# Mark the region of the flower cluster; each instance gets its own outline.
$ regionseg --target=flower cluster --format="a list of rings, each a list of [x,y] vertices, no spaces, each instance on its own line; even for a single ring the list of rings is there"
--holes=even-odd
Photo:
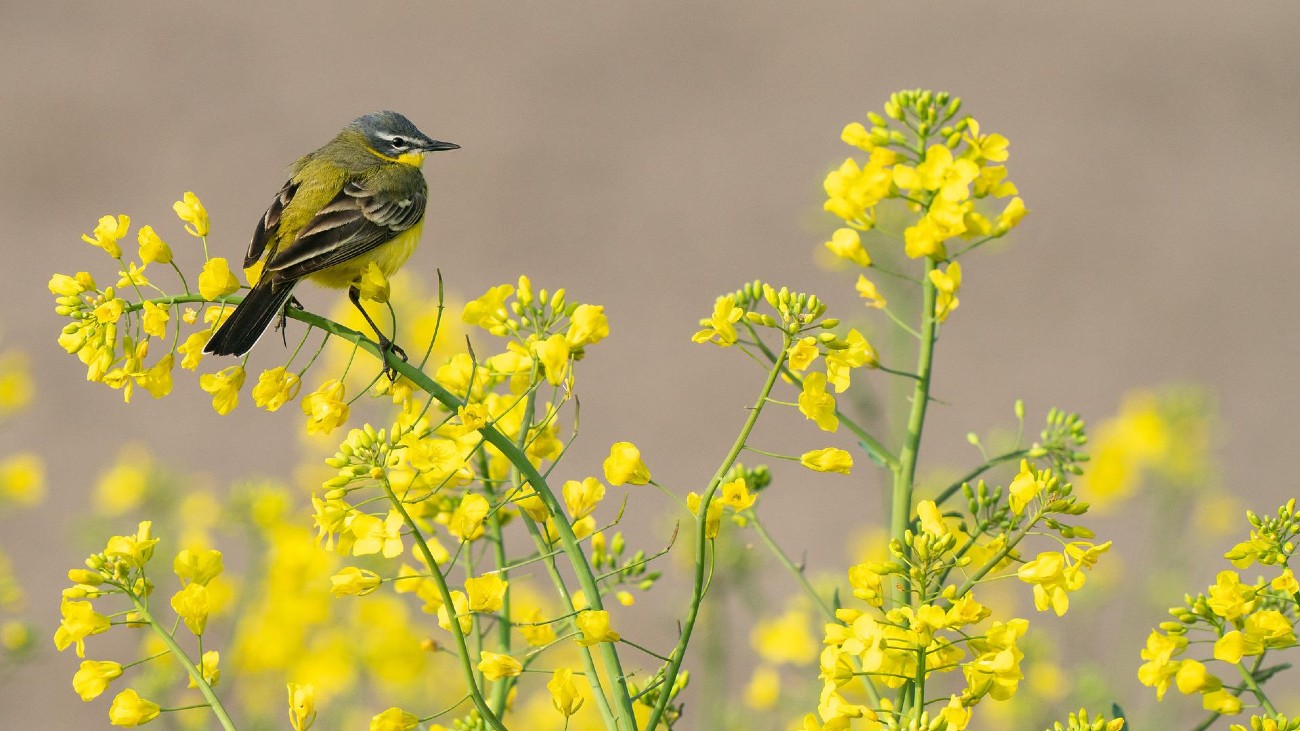
[[[1261,517],[1252,512],[1247,514],[1252,526],[1251,538],[1230,550],[1225,557],[1244,570],[1254,562],[1282,568],[1271,580],[1261,577],[1245,583],[1237,571],[1221,570],[1206,592],[1187,597],[1185,604],[1169,610],[1175,621],[1164,622],[1150,634],[1140,656],[1146,662],[1139,668],[1138,679],[1145,685],[1153,687],[1161,700],[1172,685],[1185,695],[1199,694],[1205,709],[1221,715],[1234,715],[1248,708],[1243,697],[1247,690],[1267,713],[1277,715],[1262,686],[1280,667],[1265,664],[1269,652],[1297,646],[1296,625],[1300,612],[1300,584],[1288,564],[1300,526],[1300,516],[1296,515],[1294,498],[1278,509],[1275,517]],[[1212,671],[1221,662],[1228,672],[1244,679],[1244,685],[1234,686]],[[1213,648],[1209,656],[1188,655],[1188,651],[1197,647]]]
[[[212,689],[220,679],[220,654],[215,650],[203,651],[203,640],[212,606],[209,584],[223,572],[222,554],[217,550],[193,551],[185,548],[176,555],[172,567],[182,586],[170,599],[170,608],[196,639],[199,659],[193,660],[155,615],[151,603],[154,585],[145,572],[160,540],[152,535],[152,522],[143,521],[134,534],[110,538],[104,550],[88,557],[84,569],[71,569],[67,575],[74,585],[64,591],[61,605],[62,621],[54,636],[54,644],[61,651],[73,646],[79,658],[86,657],[86,638],[107,632],[113,624],[150,627],[165,647],[162,651],[126,665],[114,661],[84,660],[72,681],[73,688],[85,702],[100,696],[125,670],[171,655],[188,674],[190,688],[198,688],[209,708],[228,724],[229,720]],[[146,724],[168,709],[141,697],[134,688],[126,688],[116,695],[109,710],[109,719],[116,726],[136,726]],[[126,610],[107,614],[100,611],[104,601],[125,599]],[[115,623],[110,617],[124,617]]]

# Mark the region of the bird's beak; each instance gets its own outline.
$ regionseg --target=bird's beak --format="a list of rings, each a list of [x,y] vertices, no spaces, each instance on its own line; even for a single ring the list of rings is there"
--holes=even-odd
[[[432,140],[421,147],[425,151],[432,152],[459,149],[459,145],[453,143],[434,140]]]

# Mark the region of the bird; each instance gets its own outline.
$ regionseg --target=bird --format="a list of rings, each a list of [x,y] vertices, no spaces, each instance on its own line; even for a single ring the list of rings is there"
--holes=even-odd
[[[360,116],[344,127],[332,141],[292,163],[289,178],[257,224],[244,260],[245,270],[263,262],[258,281],[206,344],[203,352],[215,355],[244,355],[255,345],[278,315],[282,327],[295,286],[304,278],[333,289],[348,288],[350,299],[376,333],[382,354],[393,352],[405,360],[405,353],[387,337],[361,305],[359,282],[372,262],[388,278],[404,265],[414,251],[421,235],[427,200],[427,184],[421,169],[426,153],[459,149],[459,145],[430,138],[401,113],[381,111]]]

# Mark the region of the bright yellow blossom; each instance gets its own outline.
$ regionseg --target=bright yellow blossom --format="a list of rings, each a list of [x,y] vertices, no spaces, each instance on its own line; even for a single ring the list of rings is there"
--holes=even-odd
[[[317,390],[302,398],[302,411],[308,418],[306,430],[309,435],[330,433],[336,428],[346,422],[349,414],[349,405],[344,401],[345,393],[344,383],[337,379],[326,380]]]
[[[704,329],[698,331],[691,340],[698,343],[712,342],[723,347],[729,347],[737,341],[738,336],[734,323],[738,322],[744,313],[743,309],[735,305],[736,298],[733,293],[716,298],[712,316],[699,322]]]
[[[509,677],[515,677],[522,674],[523,667],[519,660],[509,655],[480,650],[480,661],[477,666],[487,680],[494,681]]]
[[[961,267],[959,263],[954,261],[948,267],[946,271],[936,269],[929,272],[929,279],[936,289],[937,296],[934,315],[939,322],[945,322],[949,314],[959,306],[957,295],[962,283]]]
[[[83,234],[81,239],[85,242],[103,249],[109,256],[115,259],[121,258],[121,250],[118,241],[126,235],[130,224],[130,217],[126,215],[120,215],[115,218],[111,216],[101,216],[92,236]]]
[[[500,574],[491,573],[478,577],[472,577],[465,580],[464,584],[469,603],[470,612],[489,613],[497,612],[502,609],[505,593],[509,583],[501,578]]]
[[[607,316],[603,313],[604,306],[584,304],[580,304],[570,317],[570,325],[565,335],[566,340],[570,348],[575,350],[598,342],[608,336],[610,331]]]
[[[564,335],[557,333],[544,340],[531,342],[531,352],[541,364],[547,381],[553,385],[558,385],[564,382],[568,376],[571,352]]]
[[[610,453],[603,463],[604,475],[607,482],[611,485],[616,487],[625,484],[641,485],[648,484],[651,478],[649,470],[641,459],[640,452],[636,446],[629,442],[617,442],[611,446]]]
[[[869,267],[871,263],[871,258],[861,244],[861,237],[857,230],[850,228],[840,228],[835,231],[830,240],[825,242],[825,246],[837,256],[852,262],[862,267]]]
[[[120,693],[115,697],[109,710],[110,721],[112,725],[125,727],[138,726],[145,724],[157,717],[162,710],[159,705],[140,697],[136,691],[128,688]]]
[[[464,541],[471,541],[483,536],[483,524],[490,507],[489,502],[480,494],[469,494],[464,497],[453,513],[448,523],[448,531],[454,536]]]
[[[576,626],[583,634],[577,641],[584,646],[590,646],[602,642],[618,642],[621,638],[620,634],[611,628],[609,615],[608,611],[584,610],[577,615],[574,621]]]
[[[824,448],[803,453],[800,458],[800,463],[809,469],[820,472],[836,472],[844,474],[850,474],[853,462],[852,457],[848,452],[837,448]]]
[[[173,209],[180,220],[186,223],[186,230],[195,237],[205,237],[209,231],[209,219],[205,208],[195,194],[187,191],[183,196],[182,200],[173,203]]]
[[[307,731],[313,724],[317,714],[314,701],[314,686],[310,684],[299,684],[291,682],[287,684],[288,692],[289,715],[292,728],[296,731]]]
[[[374,716],[369,725],[369,731],[412,731],[418,727],[420,722],[418,717],[397,707],[391,707],[381,713]]]
[[[550,692],[553,707],[566,718],[574,715],[582,706],[585,699],[578,691],[573,679],[573,671],[568,668],[558,668],[553,672],[552,679],[547,683],[547,687]]]
[[[172,252],[168,244],[160,238],[151,226],[146,225],[138,231],[139,253],[141,259],[145,264],[154,263],[167,264],[172,262]]]
[[[220,575],[223,570],[223,558],[220,551],[213,549],[198,551],[183,549],[178,553],[173,562],[174,573],[180,578],[185,581],[206,586],[213,579]]]
[[[505,299],[514,292],[514,287],[509,284],[504,284],[491,288],[483,295],[465,305],[462,315],[462,319],[465,323],[483,328],[494,335],[501,336],[506,334],[509,317],[508,311],[505,305]]]
[[[270,412],[276,411],[287,402],[296,398],[301,386],[301,380],[297,374],[288,371],[284,365],[264,371],[259,375],[258,383],[252,388],[252,395],[255,405]]]
[[[211,606],[207,587],[201,584],[190,583],[172,597],[171,604],[173,609],[195,636],[202,635],[205,630]]]
[[[827,379],[825,374],[815,372],[807,375],[804,380],[798,402],[798,410],[808,419],[814,421],[821,430],[831,432],[837,431],[840,422],[837,415],[835,398],[826,391]]]
[[[203,350],[214,331],[207,329],[190,334],[183,343],[176,349],[182,356],[181,368],[193,371],[198,367],[203,357]]]
[[[376,263],[372,261],[367,266],[357,284],[362,299],[379,303],[388,303],[390,295],[390,285],[388,279]]]
[[[240,286],[238,281],[233,275],[225,258],[219,257],[213,257],[206,262],[198,279],[199,292],[205,299],[212,300],[232,293],[238,290]]]
[[[200,376],[200,387],[205,391],[212,394],[212,407],[219,415],[226,415],[238,405],[238,393],[246,380],[246,372],[241,365],[230,366],[215,374],[205,374]]]
[[[887,305],[887,301],[879,291],[876,285],[864,275],[859,275],[856,285],[856,291],[866,302],[867,306],[882,309]]]
[[[380,587],[382,580],[380,576],[374,572],[356,567],[345,567],[331,577],[331,594],[337,597],[350,596],[362,596],[372,593]]]
[[[451,592],[452,603],[457,622],[462,633],[469,633],[473,626],[473,616],[469,609],[468,597],[462,592],[458,590]],[[451,616],[445,603],[437,609],[438,625],[447,631],[451,631]]]
[[[816,338],[809,336],[800,339],[787,349],[788,363],[791,369],[797,372],[806,370],[820,354]]]
[[[588,477],[581,481],[573,480],[566,481],[562,487],[562,495],[570,515],[571,520],[579,520],[591,514],[605,497],[606,488],[596,477]]]
[[[107,688],[111,681],[121,676],[123,671],[121,664],[111,661],[100,661],[84,660],[72,680],[73,687],[83,701],[89,701],[101,695]]]

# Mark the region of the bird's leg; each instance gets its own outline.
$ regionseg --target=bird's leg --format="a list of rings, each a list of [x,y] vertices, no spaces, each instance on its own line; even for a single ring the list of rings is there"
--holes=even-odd
[[[359,288],[354,286],[349,288],[349,299],[358,309],[374,331],[377,337],[381,352],[386,361],[388,353],[393,353],[404,361],[408,360],[406,353],[394,342],[384,335],[381,330],[361,304]],[[384,372],[392,381],[396,381],[397,372],[385,363]]]
[[[291,295],[281,312],[274,328],[282,333],[282,339],[287,349],[287,313],[290,308],[300,310],[304,309],[303,305],[296,297]]]

